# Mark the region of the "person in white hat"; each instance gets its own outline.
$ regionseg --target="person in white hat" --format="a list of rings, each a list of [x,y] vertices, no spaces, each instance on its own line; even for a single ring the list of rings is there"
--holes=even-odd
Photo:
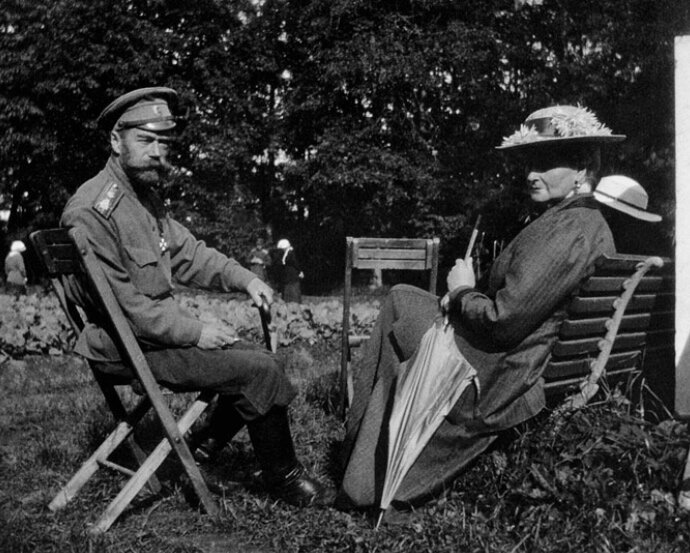
[[[640,220],[650,222],[658,222],[662,220],[661,216],[647,211],[648,203],[648,194],[640,184],[632,178],[621,175],[612,175],[610,176],[602,177],[594,192],[594,196],[598,201],[607,206]]]
[[[5,268],[7,291],[17,296],[22,294],[26,294],[26,285],[27,281],[25,265],[21,254],[26,251],[26,247],[24,243],[18,239],[12,242],[9,253],[5,259]]]
[[[600,203],[602,212],[613,233],[617,251],[621,253],[644,255],[665,255],[669,253],[668,240],[664,239],[656,223],[662,220],[661,216],[647,210],[649,201],[648,195],[640,183],[629,177],[622,175],[609,175],[601,178],[593,194],[594,198]]]
[[[284,301],[290,303],[290,302],[301,303],[301,280],[305,277],[301,269],[293,248],[288,239],[283,238],[278,241],[277,248],[282,251],[281,259],[282,271],[282,293]]]

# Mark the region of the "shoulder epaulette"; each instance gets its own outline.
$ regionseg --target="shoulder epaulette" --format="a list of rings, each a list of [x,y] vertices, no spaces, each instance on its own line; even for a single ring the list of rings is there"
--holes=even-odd
[[[114,182],[103,189],[97,198],[93,206],[95,210],[105,218],[109,218],[113,211],[124,194],[121,186]]]

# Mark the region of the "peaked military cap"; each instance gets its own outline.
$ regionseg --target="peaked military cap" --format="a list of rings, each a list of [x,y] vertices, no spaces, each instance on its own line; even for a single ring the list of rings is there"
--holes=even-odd
[[[104,109],[97,119],[98,125],[107,130],[120,130],[130,128],[139,128],[156,132],[171,130],[176,127],[175,118],[170,109],[170,104],[176,103],[178,95],[175,90],[165,87],[148,87],[131,91],[117,98]]]

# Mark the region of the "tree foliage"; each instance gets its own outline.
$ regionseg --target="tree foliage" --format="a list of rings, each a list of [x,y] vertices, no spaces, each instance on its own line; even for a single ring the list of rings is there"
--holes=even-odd
[[[291,239],[305,265],[309,285],[339,279],[345,235],[441,235],[447,259],[462,251],[476,213],[482,211],[485,230],[494,238],[509,238],[520,225],[519,173],[493,148],[532,110],[554,103],[581,103],[593,109],[612,129],[630,136],[625,146],[609,153],[606,169],[636,176],[649,190],[653,208],[672,216],[673,36],[690,32],[690,8],[684,0],[545,0],[541,2],[438,0],[246,0],[232,1],[132,0],[116,3],[100,0],[6,0],[0,12],[0,201],[11,209],[10,234],[54,223],[68,194],[101,167],[107,155],[107,137],[94,125],[98,112],[116,96],[138,86],[165,85],[178,89],[186,122],[176,161],[179,169],[166,190],[174,212],[211,243],[240,258],[265,223]]]

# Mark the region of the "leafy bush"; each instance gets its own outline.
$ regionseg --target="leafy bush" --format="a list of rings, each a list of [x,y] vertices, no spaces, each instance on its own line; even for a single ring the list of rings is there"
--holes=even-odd
[[[54,295],[34,295],[14,297],[0,294],[0,350],[12,356],[22,355],[28,353],[41,353],[58,354],[70,347],[74,334],[63,312],[57,299]]]
[[[59,354],[71,350],[74,334],[54,294],[37,295],[15,297],[0,294],[0,350],[13,357],[31,353]],[[285,346],[297,341],[304,341],[310,344],[323,339],[327,340],[336,339],[342,331],[342,302],[334,300],[303,304],[276,302],[271,307],[272,323],[278,336],[278,344]],[[199,295],[179,295],[180,304],[201,321],[223,324],[241,337],[256,338],[261,329],[258,311],[249,300],[228,299]],[[357,333],[367,333],[373,325],[379,310],[379,302],[374,300],[354,303],[351,310],[351,329]]]

